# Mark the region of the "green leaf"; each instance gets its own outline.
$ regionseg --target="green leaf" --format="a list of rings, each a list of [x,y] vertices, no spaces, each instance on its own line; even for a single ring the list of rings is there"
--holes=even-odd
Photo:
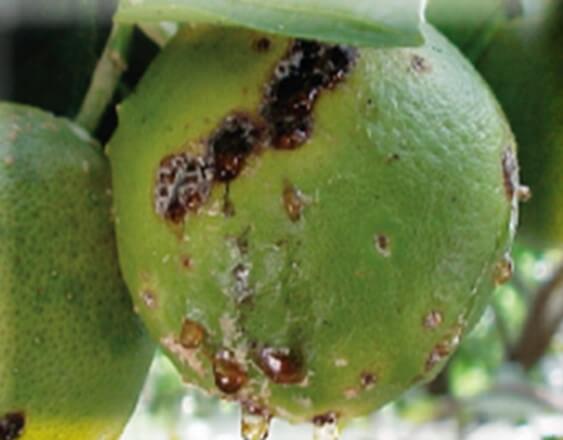
[[[241,26],[276,34],[360,46],[382,47],[413,46],[422,44],[423,38],[419,28],[422,18],[425,0],[355,0],[351,1],[339,0],[121,0],[115,19],[124,22],[138,22],[173,21],[216,24],[228,26]]]

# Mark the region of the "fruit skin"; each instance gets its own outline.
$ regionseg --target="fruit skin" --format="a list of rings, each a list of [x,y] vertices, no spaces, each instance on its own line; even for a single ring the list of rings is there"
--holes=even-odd
[[[321,91],[313,110],[314,123],[311,137],[300,147],[284,151],[267,146],[247,158],[241,174],[228,184],[229,209],[225,210],[226,184],[214,182],[207,202],[179,222],[163,218],[155,207],[155,187],[162,160],[186,152],[194,157],[205,154],[206,142],[228,115],[240,114],[256,119],[273,71],[290,44],[289,40],[235,29],[197,28],[183,30],[154,62],[134,93],[119,109],[119,126],[108,148],[112,169],[119,255],[123,273],[141,317],[188,382],[266,413],[300,423],[333,413],[342,420],[368,413],[395,398],[412,385],[432,378],[466,332],[480,315],[494,285],[498,265],[509,248],[517,213],[515,196],[505,191],[518,183],[517,168],[503,169],[514,157],[512,134],[492,94],[461,54],[430,26],[424,26],[427,44],[420,48],[376,50],[361,50],[349,74],[331,89]],[[300,216],[289,215],[285,196],[288,186],[301,204]],[[284,377],[277,383],[265,374],[264,359]]]
[[[429,13],[431,19],[447,30],[447,34],[468,56],[492,88],[507,115],[515,134],[519,149],[519,160],[522,166],[521,181],[531,188],[532,198],[522,206],[518,238],[530,245],[540,247],[551,246],[560,247],[563,243],[563,153],[563,58],[560,51],[563,46],[563,2],[559,0],[553,1],[537,0],[527,4],[521,15],[511,18],[505,16],[496,20],[492,29],[486,24],[476,27],[471,40],[463,40],[462,35],[466,32],[461,28],[447,23],[443,15],[444,7],[440,2],[431,1]]]
[[[0,102],[0,294],[0,437],[34,440],[117,439],[135,404],[155,348],[134,313],[118,268],[111,214],[109,166],[99,147],[83,130],[66,120],[27,106]],[[24,415],[22,436],[10,437],[7,432],[15,414]]]

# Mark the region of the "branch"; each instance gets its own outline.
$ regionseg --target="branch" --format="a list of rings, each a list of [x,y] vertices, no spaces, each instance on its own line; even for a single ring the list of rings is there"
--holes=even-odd
[[[554,272],[551,278],[543,285],[539,289],[536,295],[525,325],[521,335],[510,354],[510,359],[521,364],[525,369],[529,369],[534,366],[543,355],[547,349],[553,336],[556,332],[563,319],[563,262]]]
[[[94,71],[89,88],[84,99],[79,112],[75,119],[76,122],[92,133],[98,126],[104,112],[111,101],[118,83],[123,73],[127,68],[127,53],[132,39],[133,31],[133,25],[114,24],[112,30],[102,54]]]

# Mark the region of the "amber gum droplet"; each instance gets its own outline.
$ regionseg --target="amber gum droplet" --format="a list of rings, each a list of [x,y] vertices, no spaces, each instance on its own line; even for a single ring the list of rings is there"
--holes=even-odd
[[[194,349],[199,347],[203,342],[205,338],[206,334],[205,328],[200,324],[192,320],[186,318],[184,319],[180,333],[179,340],[180,344],[185,348],[190,349]]]
[[[213,367],[216,386],[223,392],[227,394],[235,394],[245,385],[248,379],[247,373],[244,369],[236,360],[233,353],[229,350],[223,349],[216,354],[213,363]]]
[[[258,354],[258,365],[263,372],[275,383],[282,384],[297,384],[302,382],[305,378],[305,374],[303,362],[301,355],[294,351],[286,348],[279,349],[267,347],[261,349]]]
[[[256,407],[243,406],[241,416],[241,436],[243,440],[264,440],[268,437],[271,417],[268,413]]]

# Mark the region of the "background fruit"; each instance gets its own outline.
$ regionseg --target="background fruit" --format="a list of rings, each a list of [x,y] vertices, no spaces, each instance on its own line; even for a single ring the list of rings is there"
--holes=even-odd
[[[532,189],[532,199],[522,206],[519,237],[531,244],[542,246],[558,246],[563,244],[563,155],[563,23],[563,2],[539,0],[523,3],[521,10],[513,11],[498,7],[505,2],[492,2],[488,9],[495,9],[495,13],[475,24],[470,32],[449,19],[448,9],[453,3],[447,4],[445,0],[433,0],[430,4],[429,19],[437,24],[470,58],[488,82],[505,110],[516,137],[522,169],[521,181]],[[484,8],[475,7],[472,1],[467,1],[464,6],[478,12]]]
[[[117,439],[134,406],[152,356],[153,348],[134,313],[118,270],[110,211],[110,170],[97,145],[81,129],[67,121],[29,107],[1,102],[0,108],[0,316],[0,438],[36,440]]]
[[[211,392],[241,401],[250,412],[274,415],[295,421],[312,420],[317,424],[367,413],[395,398],[413,384],[433,377],[465,332],[476,321],[496,281],[504,281],[510,266],[506,258],[516,217],[517,169],[510,130],[489,90],[455,48],[431,28],[425,26],[426,46],[412,49],[359,50],[291,41],[236,29],[197,28],[184,30],[152,65],[133,96],[121,106],[119,127],[109,146],[114,182],[117,233],[122,269],[142,318],[188,380]]]

